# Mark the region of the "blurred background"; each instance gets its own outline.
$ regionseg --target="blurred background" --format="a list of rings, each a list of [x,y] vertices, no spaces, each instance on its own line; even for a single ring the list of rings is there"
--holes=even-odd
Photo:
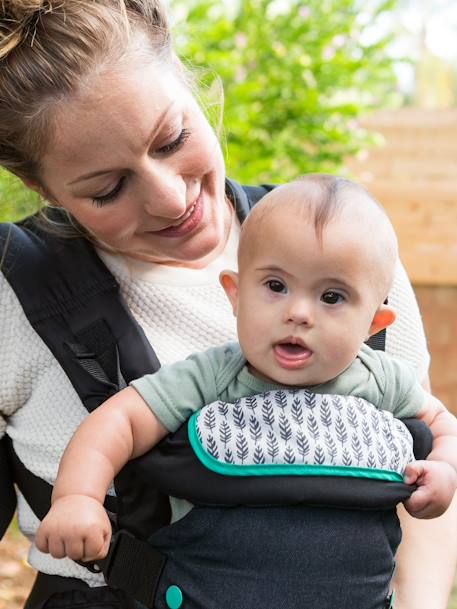
[[[229,175],[245,183],[282,182],[309,171],[328,171],[361,180],[387,209],[399,236],[401,256],[412,280],[422,311],[432,357],[431,377],[434,393],[457,414],[457,168],[457,3],[453,0],[310,0],[305,3],[293,0],[169,0],[176,47],[198,84],[198,95],[214,127],[220,133]],[[6,539],[0,545],[0,609],[19,609],[34,576],[24,563],[26,545],[13,526]],[[16,220],[38,209],[41,201],[11,176],[0,172],[0,221]],[[448,607],[457,609],[457,591]]]

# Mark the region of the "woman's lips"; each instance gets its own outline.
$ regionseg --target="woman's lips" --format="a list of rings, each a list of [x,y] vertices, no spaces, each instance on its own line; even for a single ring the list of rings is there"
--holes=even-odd
[[[194,230],[200,223],[202,219],[204,210],[202,192],[193,205],[186,213],[180,224],[175,226],[170,226],[164,229],[157,231],[153,231],[153,234],[161,237],[174,238],[186,236]]]
[[[278,364],[283,368],[292,370],[301,368],[308,364],[313,352],[305,346],[297,342],[280,342],[274,346],[273,351]]]

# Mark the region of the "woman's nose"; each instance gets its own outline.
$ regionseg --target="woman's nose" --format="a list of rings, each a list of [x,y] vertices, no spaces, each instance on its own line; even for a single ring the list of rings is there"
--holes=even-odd
[[[157,165],[150,163],[145,173],[144,180],[143,206],[148,215],[172,219],[177,219],[185,213],[187,208],[186,195],[186,186],[182,177],[170,168],[163,165]]]

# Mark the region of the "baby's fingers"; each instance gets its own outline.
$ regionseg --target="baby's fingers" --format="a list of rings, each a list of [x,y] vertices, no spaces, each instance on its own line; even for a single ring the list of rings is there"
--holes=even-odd
[[[61,558],[65,556],[65,544],[64,537],[59,532],[58,528],[46,517],[40,525],[35,538],[35,544],[41,552],[50,554],[56,558]]]
[[[66,555],[65,543],[63,539],[58,536],[54,535],[48,538],[48,553],[55,558],[64,558]]]
[[[414,492],[413,492],[410,498],[404,502],[405,507],[409,513],[413,516],[417,518],[427,518],[427,511],[430,505],[431,499],[431,494],[426,487],[420,487]]]
[[[45,553],[49,553],[48,535],[44,525],[41,524],[36,534],[35,539],[35,544],[39,551]]]
[[[64,543],[65,551],[65,556],[73,560],[82,560],[85,554],[84,541],[83,537],[76,537],[72,539],[66,538]]]
[[[101,531],[95,535],[91,535],[84,540],[84,544],[83,554],[80,560],[87,562],[105,558],[108,552],[111,534],[107,532]]]
[[[412,462],[408,464],[405,468],[404,475],[403,473],[404,482],[409,485],[416,483],[419,479],[424,473],[424,464],[420,461],[415,461],[417,462]]]

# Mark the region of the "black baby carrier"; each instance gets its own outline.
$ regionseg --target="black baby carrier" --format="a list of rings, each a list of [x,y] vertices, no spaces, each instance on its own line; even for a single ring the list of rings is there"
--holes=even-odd
[[[109,587],[120,589],[150,609],[337,609],[382,609],[389,606],[389,583],[394,567],[394,555],[401,538],[395,505],[410,496],[412,488],[402,483],[401,476],[384,477],[298,474],[291,457],[290,468],[259,475],[260,468],[224,469],[231,457],[218,459],[225,466],[218,470],[207,465],[217,461],[219,450],[210,439],[226,437],[237,434],[243,418],[247,433],[256,433],[254,409],[248,404],[235,406],[233,430],[224,428],[224,409],[231,405],[219,405],[219,423],[207,409],[201,415],[201,428],[195,418],[160,443],[153,451],[128,463],[115,479],[116,498],[106,497],[105,505],[112,521],[114,534],[108,558],[87,568],[102,572]],[[31,324],[59,362],[89,412],[136,377],[156,371],[161,364],[123,300],[117,283],[85,238],[64,239],[46,232],[34,216],[16,225],[2,225],[0,235],[2,270],[15,292]],[[26,469],[15,453],[7,435],[0,442],[0,537],[5,532],[16,507],[15,483],[39,519],[43,518],[50,506],[51,486]],[[228,179],[227,192],[242,222],[251,208],[272,186],[244,187]],[[409,421],[416,458],[424,458],[431,448],[430,430],[416,421]],[[189,501],[195,506],[183,518],[171,524],[170,496]],[[370,343],[373,348],[384,348],[385,334],[379,333]],[[286,404],[277,437],[287,434]],[[65,214],[53,209],[54,221],[65,222]],[[241,442],[241,462],[244,458],[242,434],[234,440]],[[293,395],[289,395],[290,411],[294,417]],[[210,429],[210,438],[202,439],[204,429]],[[274,455],[276,438],[269,437]],[[52,584],[46,594],[53,594]]]

